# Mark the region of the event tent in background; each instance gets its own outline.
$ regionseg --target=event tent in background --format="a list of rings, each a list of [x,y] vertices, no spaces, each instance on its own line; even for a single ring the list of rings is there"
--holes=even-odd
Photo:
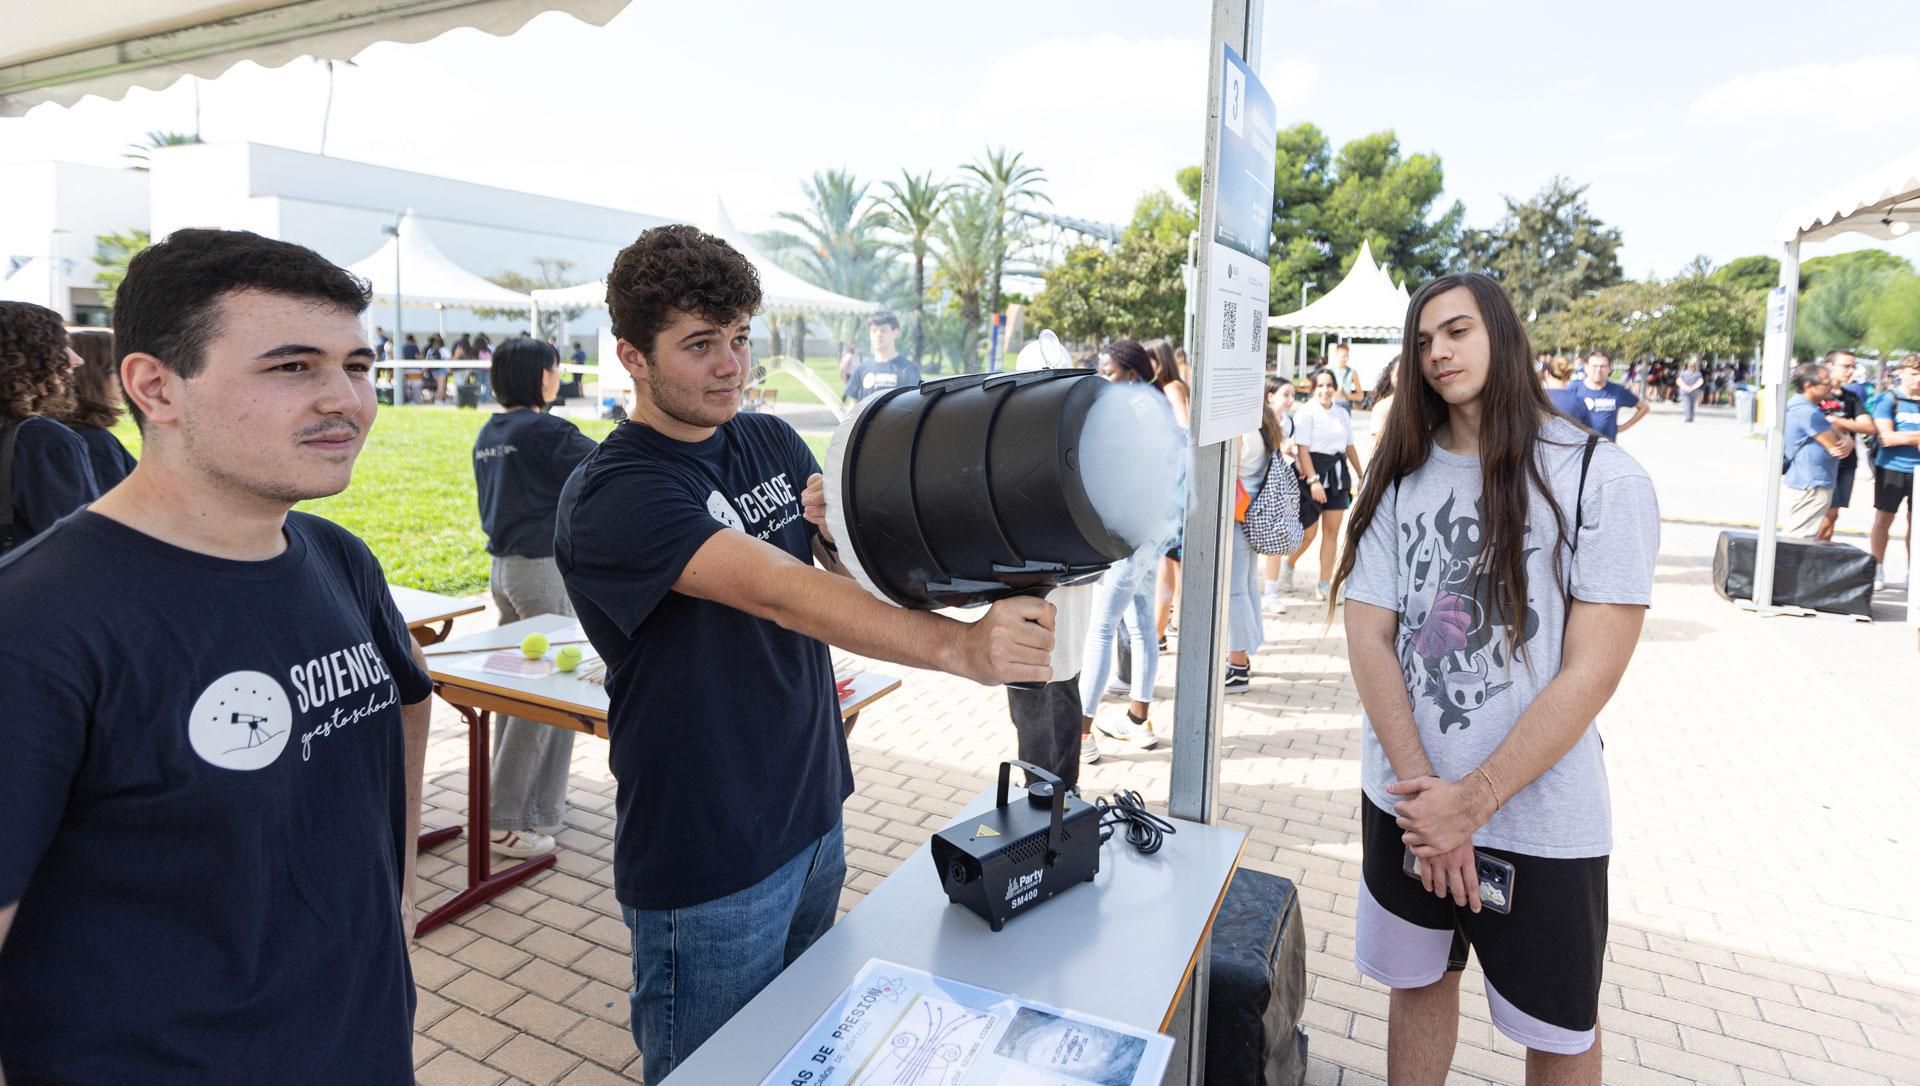
[[[393,305],[397,296],[406,308],[457,309],[490,308],[520,308],[528,311],[529,328],[538,323],[533,312],[534,298],[498,285],[455,264],[434,243],[424,223],[410,211],[403,215],[396,230],[379,250],[349,266],[349,271],[369,282],[375,299]]]

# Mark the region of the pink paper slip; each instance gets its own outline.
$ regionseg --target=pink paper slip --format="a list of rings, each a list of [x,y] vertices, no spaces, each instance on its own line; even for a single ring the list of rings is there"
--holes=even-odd
[[[481,664],[480,671],[526,678],[541,678],[553,674],[554,664],[543,658],[528,658],[518,650],[502,650],[489,654]]]

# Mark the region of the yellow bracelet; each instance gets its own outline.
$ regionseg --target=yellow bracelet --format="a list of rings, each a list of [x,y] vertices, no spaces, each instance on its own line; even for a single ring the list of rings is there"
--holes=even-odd
[[[1496,804],[1495,811],[1498,812],[1502,805],[1499,791],[1490,776],[1483,767],[1476,767],[1474,771],[1480,774],[1487,784]]]

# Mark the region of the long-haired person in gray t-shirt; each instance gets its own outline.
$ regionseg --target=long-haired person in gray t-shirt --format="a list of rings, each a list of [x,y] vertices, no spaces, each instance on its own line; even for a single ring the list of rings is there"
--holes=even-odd
[[[1653,485],[1631,456],[1555,412],[1539,382],[1525,329],[1500,286],[1483,275],[1449,275],[1425,284],[1411,298],[1403,338],[1396,402],[1354,508],[1333,599],[1344,589],[1350,662],[1363,707],[1363,874],[1356,914],[1356,966],[1390,989],[1387,1078],[1396,1085],[1444,1082],[1457,1038],[1460,977],[1470,945],[1484,970],[1491,1021],[1528,1051],[1528,1083],[1600,1083],[1597,998],[1607,937],[1607,862],[1612,845],[1607,781],[1596,720],[1628,665],[1650,598],[1659,523]]]

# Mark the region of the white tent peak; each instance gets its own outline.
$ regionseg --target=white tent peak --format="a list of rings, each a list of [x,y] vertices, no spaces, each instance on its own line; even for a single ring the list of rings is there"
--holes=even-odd
[[[1404,284],[1396,284],[1390,272],[1375,261],[1368,242],[1364,241],[1346,276],[1331,290],[1302,309],[1270,318],[1268,327],[1369,338],[1399,338],[1410,297]]]
[[[396,294],[396,252],[398,257],[398,294],[402,304],[409,307],[496,308],[532,308],[532,297],[504,288],[455,264],[434,243],[426,223],[410,209],[401,216],[397,235],[389,237],[377,252],[351,265],[347,270],[369,282],[375,297],[391,303]]]
[[[1920,147],[1844,185],[1792,209],[1779,221],[1775,238],[1780,241],[1820,241],[1848,232],[1858,232],[1883,241],[1900,237],[1920,227]]]

